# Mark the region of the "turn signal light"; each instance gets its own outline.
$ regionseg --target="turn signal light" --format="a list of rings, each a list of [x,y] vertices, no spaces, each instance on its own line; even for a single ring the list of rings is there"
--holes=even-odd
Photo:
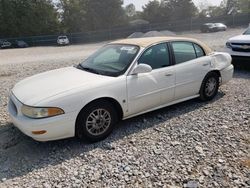
[[[46,133],[48,131],[42,130],[40,131],[32,131],[32,134],[37,135],[41,135]]]

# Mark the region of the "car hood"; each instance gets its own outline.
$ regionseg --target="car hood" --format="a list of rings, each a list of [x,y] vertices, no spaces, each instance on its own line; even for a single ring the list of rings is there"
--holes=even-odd
[[[236,36],[234,37],[229,39],[229,42],[234,42],[239,43],[237,42],[242,43],[249,43],[250,41],[250,35],[238,35],[240,36]]]
[[[82,87],[86,88],[86,89],[91,87],[100,85],[100,84],[105,82],[113,77],[104,76],[91,73],[78,69],[74,67],[66,67],[68,68],[63,68],[50,71],[33,76],[25,79],[16,84],[12,90],[13,93],[20,102],[27,105],[33,106],[46,99],[54,96],[60,94],[64,93],[70,90],[75,89]]]

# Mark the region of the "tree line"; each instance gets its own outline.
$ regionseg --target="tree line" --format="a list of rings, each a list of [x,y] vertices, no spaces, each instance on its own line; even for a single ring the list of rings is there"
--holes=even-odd
[[[143,6],[143,11],[136,11],[135,6],[132,4],[123,7],[123,0],[107,0],[103,1],[99,0],[0,0],[0,38],[39,35],[47,35],[52,34],[80,32],[98,30],[110,29],[115,27],[128,25],[130,21],[137,19],[145,19],[151,23],[178,20],[194,17],[209,17],[241,13],[241,12],[250,13],[250,0],[223,0],[220,6],[209,6],[209,2],[205,0],[201,5],[197,7],[192,0],[153,0]]]

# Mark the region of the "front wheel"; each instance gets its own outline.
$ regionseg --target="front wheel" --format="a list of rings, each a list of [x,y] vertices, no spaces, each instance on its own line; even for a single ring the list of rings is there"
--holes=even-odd
[[[206,101],[212,100],[217,94],[218,93],[219,85],[219,77],[217,73],[213,72],[207,74],[202,83],[200,91],[200,96],[201,100]]]
[[[87,140],[91,142],[95,142],[100,141],[104,139],[111,133],[118,118],[117,119],[117,114],[115,108],[109,102],[105,101],[99,101],[88,105],[81,111],[77,119],[76,126],[76,136],[81,139]]]

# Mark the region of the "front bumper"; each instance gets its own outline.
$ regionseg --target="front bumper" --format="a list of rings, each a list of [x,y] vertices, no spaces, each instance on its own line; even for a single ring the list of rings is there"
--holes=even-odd
[[[12,94],[11,93],[8,105],[8,109],[10,117],[14,125],[21,131],[26,135],[38,141],[46,141],[57,140],[72,137],[74,137],[75,133],[75,122],[77,114],[75,113],[68,113],[61,115],[49,118],[39,119],[32,119],[25,116],[21,113],[21,107],[23,104]],[[34,131],[46,131],[46,133],[38,135],[31,133]]]
[[[230,48],[225,47],[223,50],[223,52],[227,52],[228,53],[232,56],[241,57],[249,57],[250,59],[250,53],[248,52],[244,52],[234,51]]]

